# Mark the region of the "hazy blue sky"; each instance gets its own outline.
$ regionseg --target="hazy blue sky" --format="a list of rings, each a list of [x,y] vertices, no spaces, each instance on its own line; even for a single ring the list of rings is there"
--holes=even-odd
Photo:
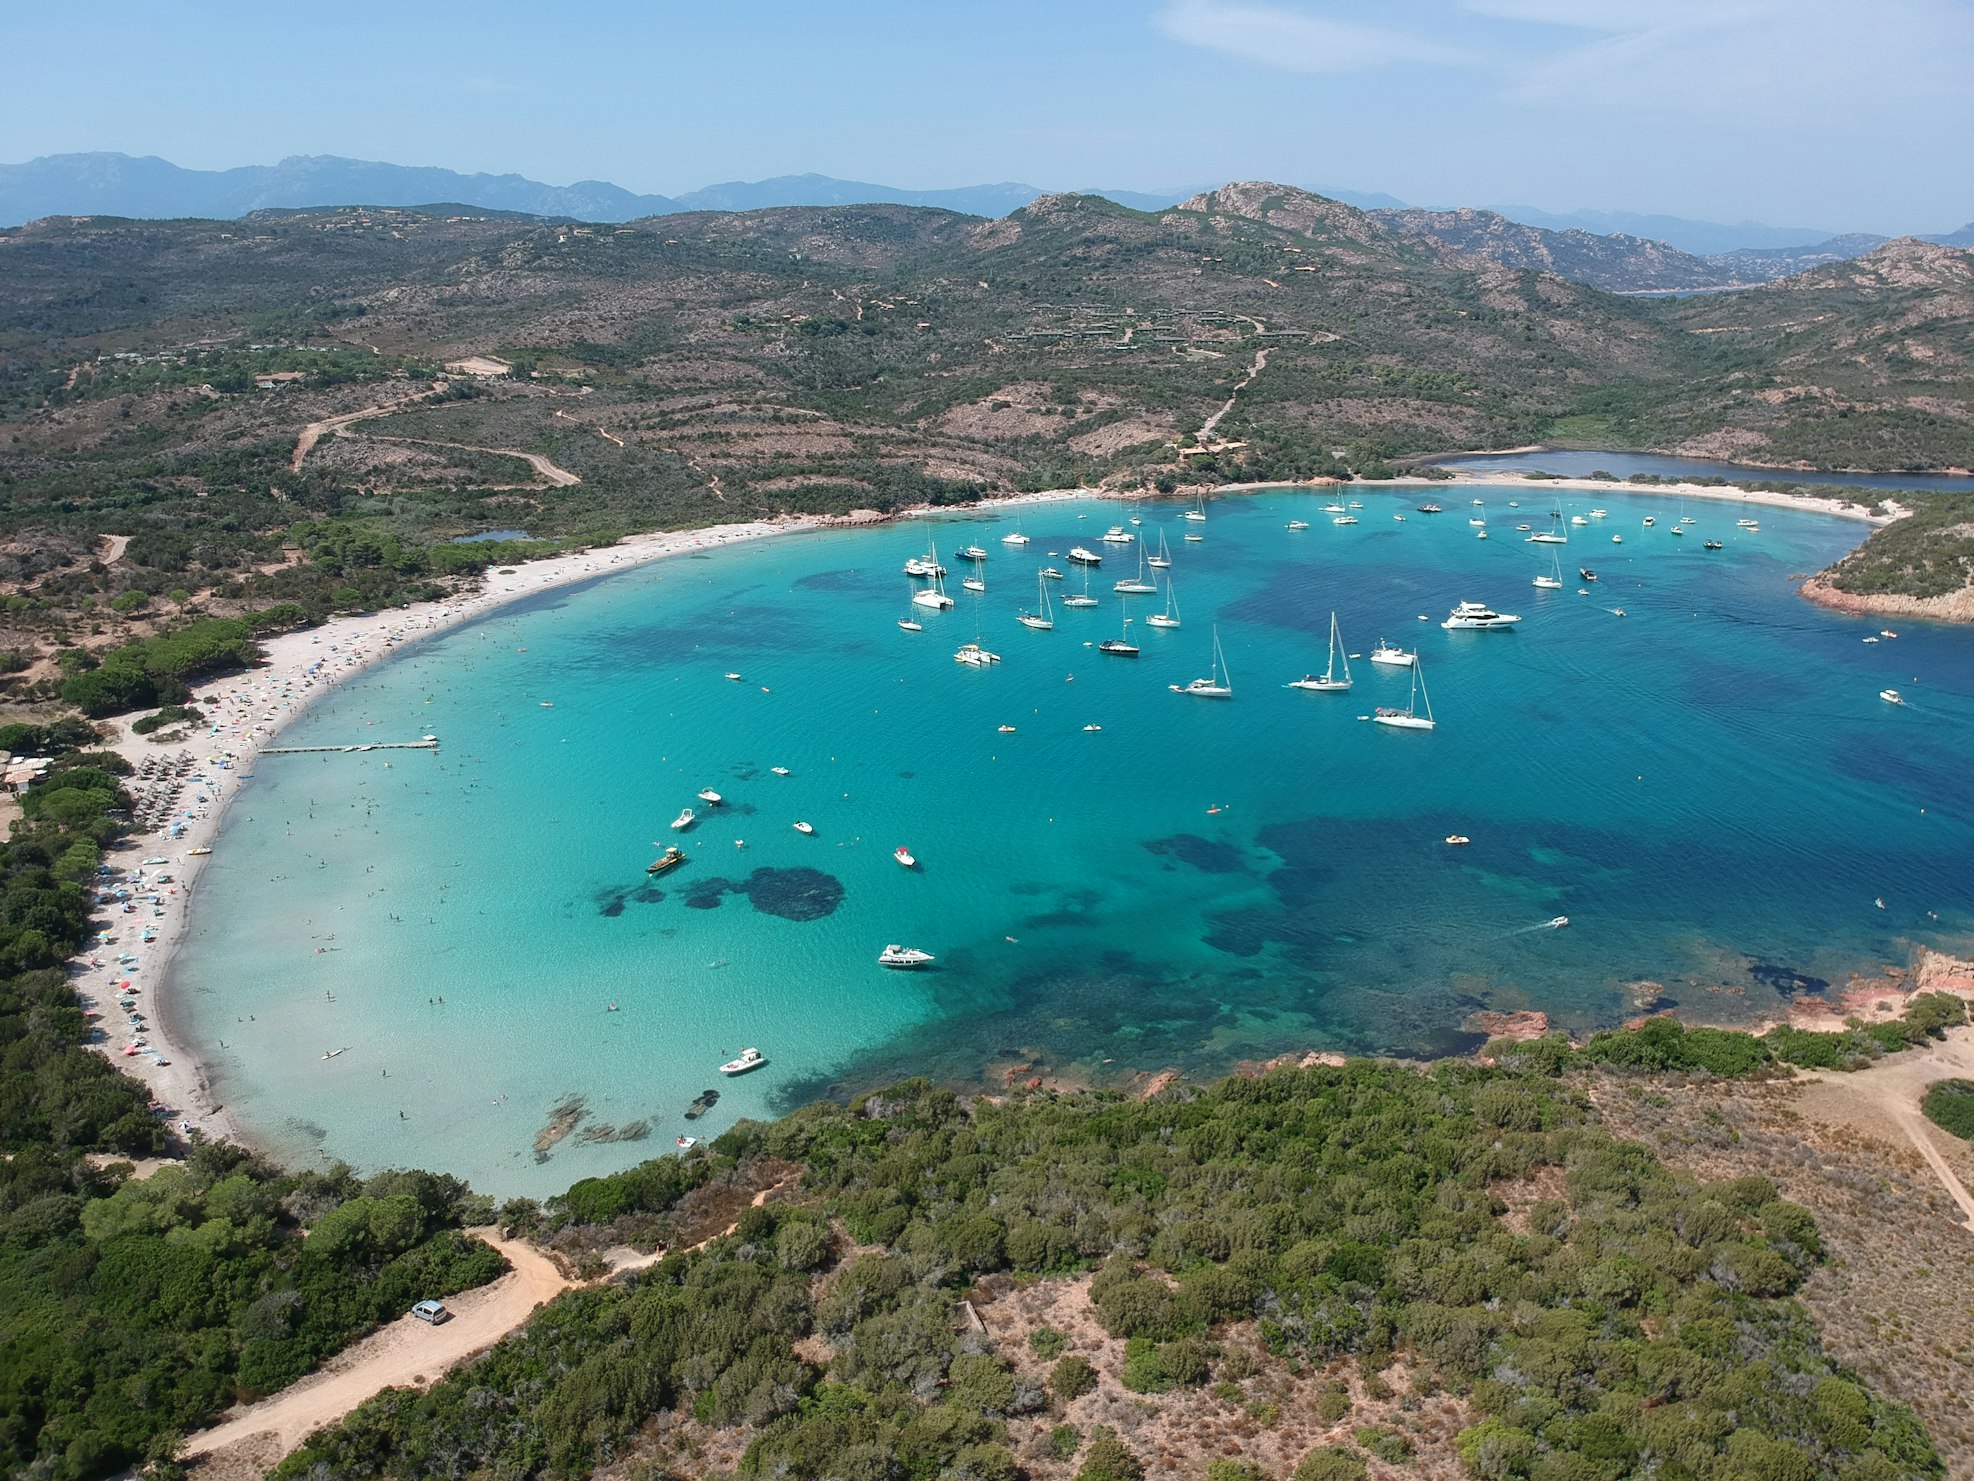
[[[79,150],[121,150],[208,169],[315,152],[526,175],[558,184],[589,177],[668,195],[716,181],[811,171],[919,188],[1017,179],[1043,187],[1163,188],[1251,177],[1387,191],[1411,202],[1613,208],[1880,231],[1946,231],[1974,217],[1974,0],[1042,0],[586,3],[562,5],[427,0],[157,4],[90,0],[90,4],[4,7],[8,82],[0,92],[0,160]]]

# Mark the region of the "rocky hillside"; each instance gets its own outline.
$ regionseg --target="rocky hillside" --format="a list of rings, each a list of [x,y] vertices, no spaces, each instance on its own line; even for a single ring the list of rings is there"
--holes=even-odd
[[[1464,208],[1450,211],[1384,210],[1374,213],[1377,221],[1400,232],[1438,243],[1451,253],[1513,267],[1549,273],[1617,293],[1705,289],[1732,282],[1712,260],[1693,256],[1656,241],[1620,233],[1606,235],[1580,230],[1558,231],[1523,225],[1491,211]]]

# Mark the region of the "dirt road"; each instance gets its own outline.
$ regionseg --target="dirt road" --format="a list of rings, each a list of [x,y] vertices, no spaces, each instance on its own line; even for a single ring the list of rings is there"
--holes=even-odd
[[[517,458],[527,462],[546,483],[552,486],[565,487],[580,484],[581,480],[579,476],[557,465],[544,455],[522,450],[486,447],[384,434],[367,434],[372,440],[440,447]]]
[[[447,1299],[454,1318],[435,1328],[406,1314],[335,1357],[327,1366],[277,1394],[229,1414],[218,1425],[187,1438],[182,1456],[242,1451],[231,1458],[264,1468],[292,1450],[311,1432],[340,1419],[386,1387],[422,1385],[493,1344],[526,1321],[535,1309],[572,1286],[553,1263],[528,1243],[500,1238],[496,1229],[483,1228],[469,1231],[501,1251],[513,1269],[482,1288]]]
[[[322,436],[333,431],[339,431],[361,421],[390,414],[438,392],[426,390],[393,402],[339,415],[308,424],[301,430],[291,457],[291,471],[299,471],[305,458]]]
[[[1257,352],[1254,362],[1241,381],[1236,384],[1229,398],[1201,427],[1198,434],[1198,440],[1203,443],[1214,433],[1222,419],[1232,411],[1240,393],[1250,385],[1266,367],[1270,350],[1262,347]]]
[[[1888,1056],[1865,1070],[1849,1073],[1815,1072],[1799,1103],[1800,1113],[1811,1119],[1841,1124],[1894,1141],[1910,1140],[1963,1212],[1967,1228],[1974,1231],[1974,1201],[1959,1169],[1974,1165],[1974,1154],[1959,1140],[1926,1120],[1918,1109],[1927,1086],[1940,1079],[1974,1079],[1974,1028],[1962,1027],[1951,1030],[1944,1041]]]

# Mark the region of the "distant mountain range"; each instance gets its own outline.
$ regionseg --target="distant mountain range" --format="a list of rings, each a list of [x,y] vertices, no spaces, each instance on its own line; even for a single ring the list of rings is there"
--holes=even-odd
[[[159,158],[110,153],[52,155],[0,168],[0,228],[54,215],[232,219],[260,210],[352,205],[407,206],[453,203],[476,209],[601,222],[697,211],[747,211],[770,207],[890,204],[940,208],[972,215],[1001,218],[1045,194],[1033,186],[1012,182],[916,191],[810,173],[711,185],[676,197],[636,193],[597,179],[556,187],[513,174],[475,174],[329,156],[294,156],[277,163],[213,171],[185,169]],[[1319,186],[1318,194],[1373,213],[1397,231],[1432,238],[1447,250],[1516,267],[1543,270],[1618,292],[1685,291],[1760,283],[1868,253],[1889,238],[1747,223],[1728,225],[1663,215],[1583,211],[1564,216],[1530,207],[1424,211],[1382,194]],[[1137,210],[1163,210],[1197,195],[1197,189],[1148,192],[1104,189],[1088,191]],[[1953,246],[1974,245],[1974,222],[1954,233],[1925,239]]]

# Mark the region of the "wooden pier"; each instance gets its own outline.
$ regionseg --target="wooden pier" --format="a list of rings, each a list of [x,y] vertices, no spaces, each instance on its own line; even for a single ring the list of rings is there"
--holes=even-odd
[[[258,753],[262,756],[292,754],[325,753],[352,753],[399,750],[427,750],[436,752],[439,748],[438,737],[426,737],[417,741],[283,747],[265,747]]]

